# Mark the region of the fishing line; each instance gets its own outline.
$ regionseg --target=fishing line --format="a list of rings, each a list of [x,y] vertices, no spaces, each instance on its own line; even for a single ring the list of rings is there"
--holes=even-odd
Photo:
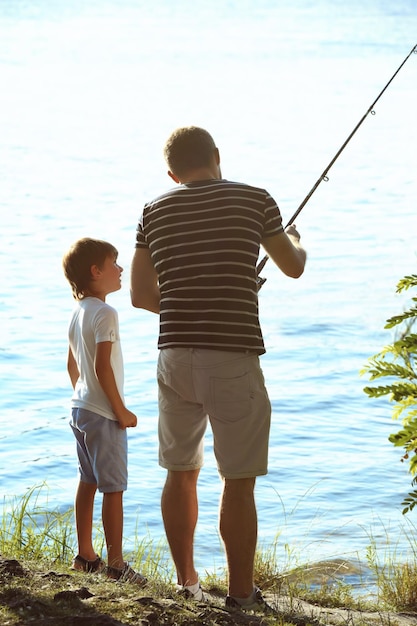
[[[286,228],[293,223],[322,181],[326,182],[329,180],[327,174],[333,165],[369,114],[375,115],[374,107],[383,94],[409,58],[413,53],[417,53],[417,43],[405,58],[401,64],[369,107],[363,116],[342,145],[325,169],[315,183],[307,195],[301,203],[285,227]],[[259,276],[259,275],[268,260],[269,256],[266,254],[256,267],[258,290],[259,290],[267,279]]]

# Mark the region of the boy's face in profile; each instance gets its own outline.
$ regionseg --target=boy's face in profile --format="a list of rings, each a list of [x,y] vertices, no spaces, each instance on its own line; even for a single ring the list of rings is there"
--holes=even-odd
[[[105,260],[101,268],[98,268],[96,278],[100,283],[101,290],[105,293],[111,293],[121,289],[121,276],[123,269],[117,262],[117,258],[110,256],[105,259]]]

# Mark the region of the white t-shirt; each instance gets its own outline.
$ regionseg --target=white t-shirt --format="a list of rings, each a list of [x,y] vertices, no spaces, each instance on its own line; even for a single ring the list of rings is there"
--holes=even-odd
[[[111,363],[119,393],[123,401],[124,371],[119,332],[118,316],[116,310],[98,298],[92,297],[87,297],[78,301],[69,326],[69,343],[80,373],[72,398],[72,407],[84,408],[109,419],[116,420],[116,417],[95,373],[94,363],[96,344],[102,342],[108,341],[112,342]]]

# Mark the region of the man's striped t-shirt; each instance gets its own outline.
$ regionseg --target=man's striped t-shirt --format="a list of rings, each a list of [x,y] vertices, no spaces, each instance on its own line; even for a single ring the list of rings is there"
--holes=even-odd
[[[276,201],[263,189],[222,179],[199,181],[179,185],[145,205],[137,230],[136,247],[149,249],[158,277],[161,296],[160,307],[160,330],[158,344],[159,349],[171,347],[196,347],[221,350],[265,352],[258,314],[258,300],[256,278],[256,266],[262,239],[283,232],[281,216]]]

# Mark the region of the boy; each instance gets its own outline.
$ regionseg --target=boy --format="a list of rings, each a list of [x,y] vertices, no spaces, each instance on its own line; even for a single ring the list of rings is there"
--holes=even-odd
[[[118,252],[111,243],[83,237],[73,245],[63,258],[63,268],[77,302],[69,327],[69,344],[67,368],[73,386],[71,427],[76,438],[80,477],[75,500],[75,512],[78,546],[78,555],[73,559],[72,569],[87,572],[100,572],[104,570],[109,579],[127,581],[143,586],[147,581],[142,575],[136,572],[122,558],[123,511],[122,498],[127,486],[127,427],[136,427],[137,416],[126,408],[123,397],[123,363],[120,342],[117,312],[105,302],[107,295],[120,289],[123,268],[117,264]],[[92,543],[92,531],[94,500],[97,488],[103,493],[102,518],[107,548],[108,567],[95,552]]]

